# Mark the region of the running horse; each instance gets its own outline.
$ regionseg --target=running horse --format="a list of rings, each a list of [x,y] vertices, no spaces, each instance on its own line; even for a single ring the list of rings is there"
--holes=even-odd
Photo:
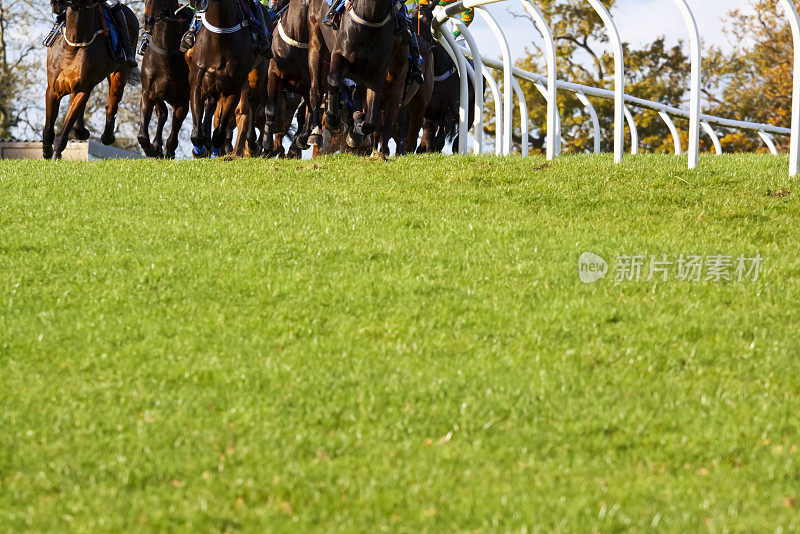
[[[248,27],[249,22],[243,11],[239,0],[190,0],[190,5],[198,12],[202,25],[197,35],[194,46],[185,54],[189,68],[190,101],[193,118],[193,128],[191,136],[194,157],[206,156],[206,143],[203,126],[205,104],[209,101],[218,101],[218,115],[211,138],[212,156],[221,155],[228,130],[235,122],[238,133],[233,155],[243,156],[253,125],[253,111],[250,104],[251,85],[260,86],[259,75],[265,79],[267,60],[257,52],[257,44],[253,42]]]
[[[147,157],[163,157],[174,159],[179,142],[180,129],[189,111],[189,69],[184,56],[179,47],[181,38],[188,29],[193,17],[191,10],[178,6],[178,0],[146,0],[144,18],[144,42],[146,46],[142,62],[142,83],[141,116],[138,141]],[[167,103],[173,108],[173,118],[171,131],[166,143],[166,152],[162,152],[163,130],[168,117]],[[154,109],[157,116],[157,127],[152,143],[149,134],[149,127]]]
[[[311,81],[308,68],[309,63],[309,26],[308,22],[309,0],[290,0],[277,25],[272,42],[272,51],[273,57],[269,68],[267,88],[265,131],[263,138],[263,147],[267,154],[282,152],[282,147],[276,147],[287,132],[291,123],[291,119],[300,104],[297,98],[290,98],[287,92],[298,94],[308,103]],[[295,151],[307,148],[308,132],[305,117],[298,116],[298,125],[303,125],[296,134],[292,144]],[[301,106],[301,112],[308,106]]]
[[[309,19],[311,38],[309,60],[311,79],[310,109],[311,113],[310,127],[312,131],[309,141],[313,146],[322,146],[321,108],[323,101],[323,77],[325,60],[330,56],[330,68],[327,78],[328,91],[325,121],[327,127],[335,131],[341,126],[340,101],[343,80],[348,77],[366,89],[364,111],[354,113],[354,125],[346,140],[351,147],[360,146],[365,137],[373,134],[381,126],[379,134],[381,152],[386,155],[403,95],[409,64],[407,35],[396,33],[396,13],[395,0],[353,0],[342,19],[340,29],[335,30],[320,24],[329,8],[325,0],[311,0]],[[382,125],[378,122],[383,110]]]
[[[89,134],[84,125],[84,114],[89,97],[94,88],[107,78],[109,83],[109,97],[106,109],[106,121],[101,140],[106,146],[115,142],[114,132],[117,112],[126,84],[138,82],[138,69],[133,69],[124,62],[120,62],[111,48],[109,33],[99,0],[51,0],[53,11],[58,13],[66,6],[66,22],[60,36],[47,53],[47,78],[45,127],[43,133],[43,155],[45,159],[60,159],[69,137],[70,131],[74,128],[78,139],[88,139]],[[55,125],[59,112],[61,99],[70,94],[70,106],[59,134],[55,137]],[[135,15],[127,6],[122,6],[127,20],[129,35],[138,35],[139,25]]]

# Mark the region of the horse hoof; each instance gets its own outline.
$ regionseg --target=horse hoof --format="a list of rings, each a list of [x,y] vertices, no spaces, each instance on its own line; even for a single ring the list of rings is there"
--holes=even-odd
[[[325,123],[326,127],[332,130],[336,130],[340,128],[342,122],[339,117],[329,113],[326,113],[325,118]]]
[[[215,159],[221,156],[222,154],[221,148],[212,148],[211,155],[211,159]]]
[[[44,147],[43,148],[43,158],[46,160],[50,160],[53,156],[53,150],[52,146],[48,147],[46,146]]]
[[[308,144],[313,147],[322,147],[323,145],[323,136],[320,134],[313,134],[309,136],[308,140]]]
[[[85,141],[89,139],[91,135],[89,129],[85,127],[83,128],[75,128],[74,130],[75,138],[80,141]]]
[[[101,137],[101,141],[104,145],[108,146],[112,145],[115,141],[115,137],[113,133],[104,133]]]
[[[347,135],[346,143],[349,147],[354,149],[360,147],[363,141],[363,137],[360,136],[354,132]]]
[[[206,157],[208,153],[205,146],[194,146],[192,150],[192,154],[194,158],[202,158]]]

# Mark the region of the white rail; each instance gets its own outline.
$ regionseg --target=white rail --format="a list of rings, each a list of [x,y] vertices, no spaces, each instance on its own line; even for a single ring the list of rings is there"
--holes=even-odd
[[[791,129],[765,124],[723,118],[702,113],[700,97],[702,65],[700,34],[694,14],[687,0],[672,0],[680,12],[689,31],[691,72],[689,84],[689,110],[683,109],[625,94],[625,69],[622,43],[612,16],[599,0],[586,0],[599,15],[608,33],[614,56],[614,91],[557,80],[557,60],[554,39],[546,19],[534,0],[518,0],[544,40],[544,53],[547,70],[546,75],[529,72],[514,66],[510,48],[503,31],[488,11],[479,8],[506,0],[464,0],[435,10],[434,35],[451,55],[458,66],[462,82],[458,153],[466,153],[467,111],[467,76],[473,80],[476,95],[474,129],[474,151],[480,153],[482,144],[483,84],[484,78],[493,94],[497,130],[496,153],[507,155],[511,153],[513,129],[513,95],[517,95],[521,114],[524,154],[527,146],[527,106],[516,78],[533,82],[542,93],[547,105],[547,128],[546,151],[548,160],[557,157],[561,151],[561,122],[557,106],[558,90],[573,92],[584,106],[592,122],[594,153],[600,152],[602,134],[596,111],[588,97],[614,100],[614,161],[621,164],[624,151],[624,126],[627,121],[631,135],[631,154],[638,153],[638,134],[634,118],[627,106],[656,111],[670,130],[677,156],[683,153],[680,137],[673,118],[689,119],[688,168],[695,169],[698,163],[700,128],[711,138],[716,154],[722,154],[722,147],[714,126],[755,131],[772,155],[778,152],[771,135],[790,135],[790,177],[800,173],[800,18],[792,0],[780,0],[792,30],[794,43],[794,79]],[[468,47],[460,46],[444,26],[451,17],[473,7],[494,33],[502,52],[502,59],[483,56],[469,29],[458,23],[458,28],[467,40]],[[488,69],[501,71],[503,78],[503,94]],[[476,76],[466,59],[473,60],[478,70]]]

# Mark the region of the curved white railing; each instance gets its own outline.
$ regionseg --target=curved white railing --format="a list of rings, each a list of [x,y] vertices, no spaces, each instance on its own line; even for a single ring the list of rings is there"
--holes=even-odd
[[[470,59],[479,65],[478,75],[472,76],[476,91],[475,113],[484,109],[477,79],[485,79],[495,100],[496,140],[496,153],[507,155],[511,153],[513,129],[513,95],[517,94],[521,115],[521,129],[523,136],[523,153],[527,153],[527,106],[516,79],[531,81],[543,95],[547,104],[547,128],[546,151],[548,160],[558,156],[561,150],[561,122],[557,106],[557,93],[562,90],[573,92],[585,108],[592,124],[594,153],[600,152],[602,139],[599,119],[589,97],[614,100],[614,159],[618,164],[623,160],[626,122],[631,133],[631,154],[638,153],[638,131],[629,106],[656,111],[670,131],[676,156],[683,153],[680,134],[674,122],[674,118],[689,119],[688,168],[695,169],[698,162],[700,129],[708,135],[717,154],[722,154],[722,147],[714,126],[755,131],[771,154],[779,153],[771,135],[790,135],[790,177],[800,173],[800,18],[792,0],[780,0],[792,30],[794,45],[794,79],[791,129],[772,125],[730,119],[703,114],[700,101],[702,62],[699,28],[688,0],[672,0],[680,12],[689,31],[691,72],[689,84],[689,110],[625,94],[624,52],[618,30],[610,13],[599,0],[586,0],[598,14],[607,30],[614,57],[614,90],[609,90],[558,80],[556,50],[551,30],[535,0],[518,0],[544,40],[544,53],[547,75],[531,73],[513,65],[510,48],[502,30],[490,13],[479,7],[506,0],[464,0],[442,8],[437,8],[433,34],[450,52],[459,65],[459,73],[470,70],[465,59]],[[442,26],[452,17],[473,6],[495,35],[502,52],[502,60],[481,55],[476,42],[467,28],[458,22],[458,28],[467,40],[467,47],[459,45]],[[466,80],[462,83],[461,128],[468,128],[466,114]],[[503,83],[502,94],[489,69],[501,71]],[[466,138],[458,146],[459,153],[466,153]],[[480,131],[476,136],[476,153],[482,136]],[[472,127],[479,126],[477,116]]]

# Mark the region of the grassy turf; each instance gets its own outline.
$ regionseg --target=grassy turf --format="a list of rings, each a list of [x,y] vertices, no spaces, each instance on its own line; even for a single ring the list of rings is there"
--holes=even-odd
[[[566,157],[546,167],[540,159],[418,157],[382,162],[340,157],[311,162],[215,162],[1,163],[0,181],[0,530],[61,530],[318,531],[567,530],[757,530],[800,528],[800,442],[799,427],[800,221],[796,185],[786,177],[786,159],[763,156],[706,157],[692,174],[674,157],[638,156],[615,168],[608,157]],[[578,278],[577,258],[588,249],[612,261],[618,254],[739,254],[764,256],[764,269],[758,282],[630,282],[583,285]]]

